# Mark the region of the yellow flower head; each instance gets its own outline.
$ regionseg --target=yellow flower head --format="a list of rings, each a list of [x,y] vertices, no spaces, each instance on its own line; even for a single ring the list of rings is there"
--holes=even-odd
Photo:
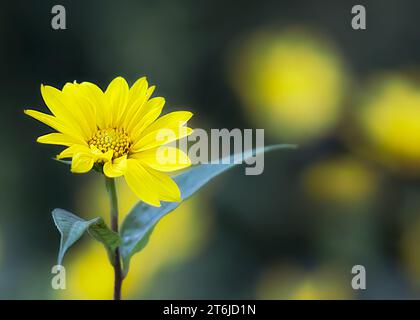
[[[247,110],[251,120],[264,127],[268,133],[277,135],[282,139],[287,138],[295,141],[306,142],[323,136],[333,128],[341,115],[341,104],[346,83],[345,68],[344,64],[332,45],[327,41],[304,30],[292,28],[282,31],[267,29],[258,31],[236,49],[232,57],[231,77],[233,86],[244,106]]]
[[[364,153],[368,156],[394,169],[402,169],[411,172],[419,172],[420,156],[420,146],[419,142],[420,136],[420,92],[418,83],[415,78],[403,73],[382,73],[373,78],[371,83],[361,101],[361,107],[357,119],[366,143]]]
[[[150,98],[154,90],[154,86],[149,87],[145,77],[139,78],[130,89],[125,79],[118,77],[112,81],[104,92],[97,85],[87,82],[79,83],[66,83],[61,91],[53,87],[41,85],[41,94],[52,115],[32,110],[25,110],[26,114],[46,124],[57,131],[37,138],[39,143],[67,146],[57,157],[58,159],[71,158],[71,171],[77,173],[86,173],[95,167],[111,178],[123,176],[134,193],[143,201],[154,206],[160,206],[160,201],[181,201],[180,189],[167,173],[185,168],[191,165],[191,161],[185,153],[177,148],[164,145],[190,135],[193,129],[184,126],[193,113],[184,111],[171,112],[159,118],[165,102],[163,97]]]

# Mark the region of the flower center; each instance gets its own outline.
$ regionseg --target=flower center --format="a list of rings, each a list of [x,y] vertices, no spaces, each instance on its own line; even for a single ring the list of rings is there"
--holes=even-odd
[[[123,129],[108,128],[106,129],[102,129],[97,131],[93,137],[88,141],[89,146],[94,146],[104,153],[110,150],[113,150],[113,158],[117,158],[126,154],[128,154],[129,150],[131,144],[128,135]]]

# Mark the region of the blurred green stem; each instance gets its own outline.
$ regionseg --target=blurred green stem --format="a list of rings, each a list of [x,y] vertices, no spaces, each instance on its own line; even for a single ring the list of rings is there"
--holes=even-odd
[[[106,181],[106,186],[110,202],[110,216],[111,228],[114,232],[119,233],[118,220],[118,201],[115,182],[114,178],[105,177]],[[121,290],[123,278],[122,274],[119,248],[117,248],[115,253],[114,272],[115,277],[114,284],[114,300],[121,300]]]

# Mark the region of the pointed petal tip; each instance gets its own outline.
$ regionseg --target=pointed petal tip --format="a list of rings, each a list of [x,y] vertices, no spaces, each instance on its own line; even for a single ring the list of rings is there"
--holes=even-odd
[[[140,200],[149,205],[157,208],[161,207],[161,204],[160,200],[156,201],[158,202],[148,201],[143,200],[145,199],[139,198]]]
[[[187,118],[188,118],[187,121],[188,121],[192,118],[194,114],[190,111],[186,111],[188,115]]]
[[[25,114],[31,117],[36,119],[36,116],[35,115],[40,113],[44,114],[41,112],[36,110],[30,109],[24,109],[24,114]]]

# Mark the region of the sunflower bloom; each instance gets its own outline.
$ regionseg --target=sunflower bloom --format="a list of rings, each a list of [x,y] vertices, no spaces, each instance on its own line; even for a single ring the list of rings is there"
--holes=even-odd
[[[67,146],[56,158],[60,159],[71,158],[71,171],[75,173],[85,173],[94,168],[103,172],[106,177],[113,178],[123,176],[128,185],[141,200],[153,206],[160,206],[160,201],[181,201],[180,190],[174,181],[169,177],[168,172],[183,169],[191,165],[191,161],[185,153],[177,148],[165,145],[191,134],[192,130],[185,125],[193,113],[186,111],[178,111],[169,113],[160,117],[165,101],[162,97],[151,98],[155,86],[149,87],[145,77],[139,79],[130,88],[123,77],[118,77],[112,81],[104,92],[97,85],[87,82],[79,83],[66,83],[61,91],[53,87],[41,85],[41,94],[52,115],[33,110],[25,110],[26,114],[58,131],[41,136],[36,140],[40,143]]]

